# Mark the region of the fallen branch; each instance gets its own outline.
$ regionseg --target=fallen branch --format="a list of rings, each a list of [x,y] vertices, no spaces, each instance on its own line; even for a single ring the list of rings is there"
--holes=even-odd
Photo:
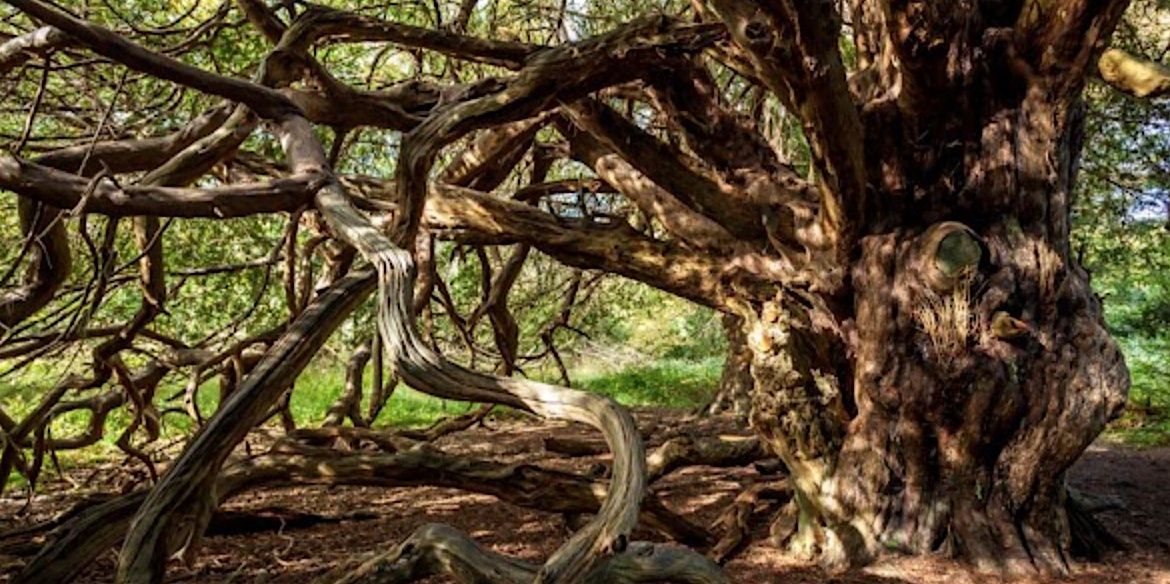
[[[739,439],[729,439],[720,437],[696,439],[688,436],[678,436],[668,440],[647,455],[647,481],[652,482],[680,468],[692,466],[737,467],[764,460],[770,457],[756,437],[743,437]],[[607,452],[604,443],[596,440],[551,436],[545,438],[543,442],[546,451],[575,457],[600,455]]]
[[[490,495],[514,505],[559,514],[596,514],[608,496],[605,482],[526,464],[509,464],[448,454],[423,444],[408,445],[401,437],[387,442],[383,434],[384,445],[403,449],[396,454],[340,453],[335,450],[300,447],[291,453],[283,450],[236,462],[226,467],[213,488],[223,501],[249,490],[300,485],[339,485],[387,487],[437,486]],[[26,565],[14,582],[20,584],[53,584],[69,581],[125,535],[131,520],[146,497],[147,491],[139,491],[73,512],[69,519],[56,520],[47,545]],[[709,533],[666,508],[655,496],[646,498],[639,521],[684,544],[701,546],[711,544]],[[294,435],[368,436],[379,433],[359,428],[325,428],[296,431]],[[182,545],[183,541],[173,537],[166,541],[172,550]]]
[[[790,500],[794,494],[786,479],[781,481],[756,483],[740,493],[719,518],[715,524],[723,530],[723,534],[708,554],[716,563],[723,564],[744,548],[750,539],[751,531],[756,524],[754,520],[762,516],[768,517],[772,515],[771,511]]]
[[[305,529],[324,524],[334,524],[346,521],[360,521],[376,519],[377,515],[370,513],[353,513],[331,516],[279,508],[266,508],[258,510],[246,511],[218,510],[209,524],[207,531],[207,535],[238,535],[274,531],[286,532],[292,530]]]
[[[529,584],[537,576],[538,566],[510,558],[484,549],[464,534],[450,527],[439,524],[428,524],[421,527],[392,551],[369,560],[344,575],[322,578],[318,584],[403,584],[436,575],[448,576],[460,584]],[[685,548],[640,542],[630,544],[624,551],[608,557],[587,573],[582,581],[587,584],[625,584],[659,582],[686,584],[722,584],[728,582],[716,565],[706,558]]]

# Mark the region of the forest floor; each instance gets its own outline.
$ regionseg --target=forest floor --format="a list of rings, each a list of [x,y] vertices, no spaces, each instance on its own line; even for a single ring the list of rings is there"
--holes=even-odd
[[[304,583],[372,552],[385,551],[423,523],[441,522],[453,525],[498,552],[537,562],[547,557],[569,532],[561,516],[514,507],[486,496],[439,488],[300,487],[244,493],[224,505],[225,510],[311,513],[331,519],[309,527],[206,537],[199,559],[191,566],[176,563],[168,570],[168,582],[229,583]],[[1073,487],[1108,505],[1097,517],[1132,546],[1131,551],[1114,553],[1099,563],[1078,563],[1068,583],[1170,583],[1170,447],[1140,449],[1104,440],[1092,446],[1070,474]],[[733,583],[936,584],[980,584],[999,580],[976,577],[964,568],[940,558],[889,557],[863,570],[832,574],[782,554],[767,540],[767,524],[759,526],[756,540],[725,566]],[[528,462],[555,469],[581,471],[605,457],[569,458],[544,451],[545,436],[591,438],[589,428],[508,418],[438,439],[435,445],[445,451],[510,462]],[[752,467],[729,469],[693,467],[674,472],[656,483],[654,491],[671,507],[701,526],[711,526],[740,491],[760,476]],[[80,490],[58,477],[21,513],[24,500],[0,499],[0,531],[51,517],[94,490]],[[640,409],[637,413],[641,427],[654,429],[647,446],[651,447],[686,422],[681,414],[666,410]],[[106,469],[74,469],[71,478],[113,488],[126,479],[124,468],[111,466]],[[81,582],[109,582],[114,571],[115,551],[110,549],[81,577]],[[703,433],[744,434],[746,430],[723,418],[703,421]],[[0,556],[0,583],[10,577],[21,561]],[[635,534],[641,538],[654,539],[654,534]]]

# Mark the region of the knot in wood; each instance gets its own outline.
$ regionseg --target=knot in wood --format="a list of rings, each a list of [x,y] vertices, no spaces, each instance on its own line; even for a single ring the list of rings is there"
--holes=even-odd
[[[925,282],[934,290],[941,292],[952,291],[959,282],[975,273],[984,257],[984,244],[977,234],[969,227],[961,223],[952,221],[934,224],[921,235],[918,242],[918,268]]]

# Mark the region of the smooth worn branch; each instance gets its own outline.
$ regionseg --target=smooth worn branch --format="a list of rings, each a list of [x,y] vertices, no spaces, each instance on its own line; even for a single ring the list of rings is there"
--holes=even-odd
[[[262,183],[231,185],[215,188],[170,187],[136,184],[121,186],[113,178],[101,177],[90,179],[5,155],[0,153],[0,187],[41,202],[77,213],[96,213],[114,217],[143,216],[172,217],[217,217],[222,218],[289,211],[311,203],[313,194],[322,184],[321,177],[310,174],[273,179]]]

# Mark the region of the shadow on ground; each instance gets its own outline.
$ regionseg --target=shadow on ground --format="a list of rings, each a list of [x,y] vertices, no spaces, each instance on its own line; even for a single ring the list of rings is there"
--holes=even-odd
[[[308,582],[338,566],[351,564],[367,554],[388,550],[425,522],[451,523],[496,551],[537,563],[548,556],[569,532],[562,517],[497,502],[493,497],[435,488],[300,487],[244,494],[231,501],[227,508],[240,510],[282,508],[331,516],[361,516],[365,519],[318,525],[311,528],[206,538],[200,558],[191,567],[175,563],[168,572],[168,582],[297,584]],[[1070,483],[1103,508],[1098,515],[1107,526],[1134,546],[1132,551],[1113,555],[1096,564],[1079,564],[1067,582],[1112,584],[1131,583],[1170,584],[1170,448],[1139,450],[1103,441],[1093,446],[1070,472]],[[761,537],[725,567],[731,581],[738,584],[984,584],[998,579],[981,578],[942,558],[888,558],[866,569],[835,575],[781,554]],[[526,461],[566,470],[587,466],[605,457],[588,457],[570,460],[544,452],[540,441],[549,434],[590,436],[586,428],[537,426],[512,421],[442,439],[437,445],[446,450],[510,461]],[[672,507],[700,525],[710,525],[755,473],[750,469],[717,469],[697,467],[676,472],[656,485],[655,491]],[[110,582],[116,561],[113,549],[101,557],[79,581]],[[677,415],[643,411],[639,416],[642,427],[669,428],[678,424]],[[745,431],[725,423],[707,430],[718,432]],[[653,534],[635,534],[642,539]]]

